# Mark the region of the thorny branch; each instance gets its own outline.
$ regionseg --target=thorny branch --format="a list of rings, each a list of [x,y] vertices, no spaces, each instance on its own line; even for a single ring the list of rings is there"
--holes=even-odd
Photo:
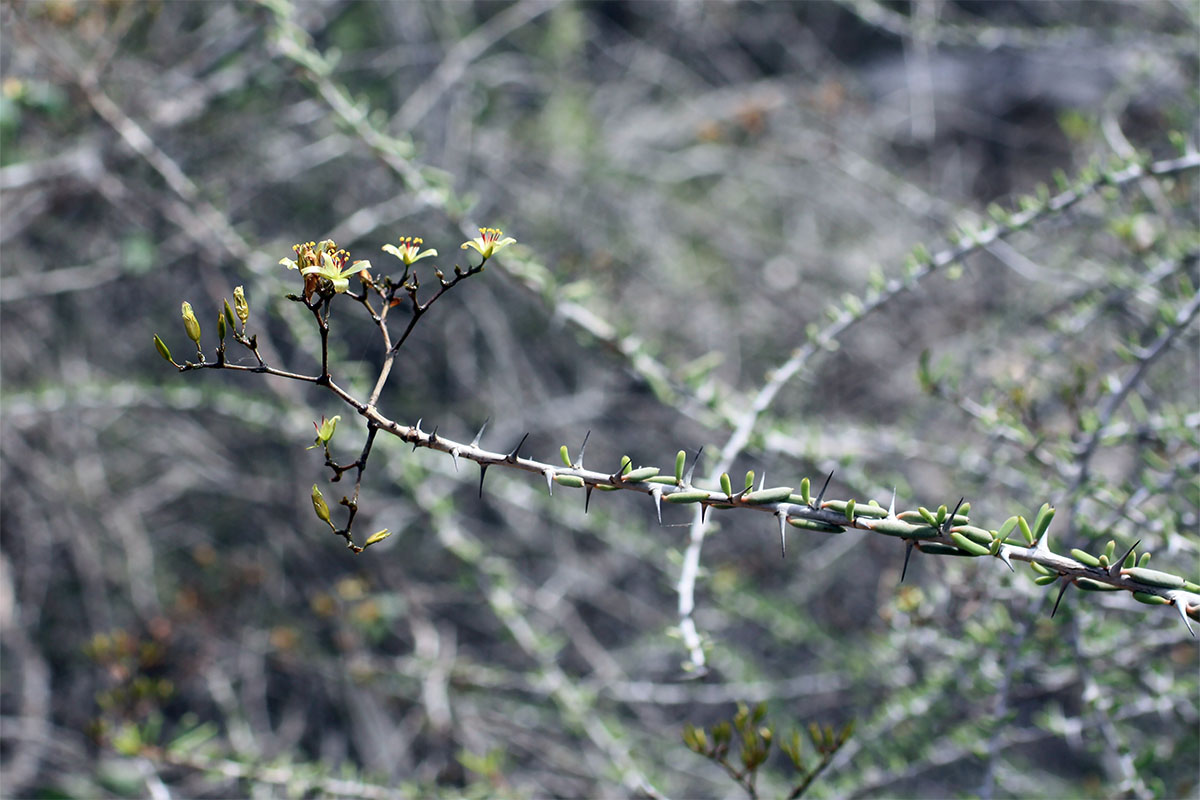
[[[825,329],[809,328],[807,341],[769,375],[768,380],[741,413],[706,482],[721,489],[705,488],[692,482],[695,462],[684,475],[685,452],[679,452],[673,478],[654,467],[637,468],[626,458],[611,472],[586,469],[582,451],[572,462],[563,448],[564,467],[520,456],[524,439],[506,454],[481,448],[482,429],[469,444],[421,430],[421,421],[408,426],[383,415],[376,407],[397,355],[421,318],[438,299],[465,279],[481,272],[499,243],[500,231],[481,229],[481,238],[468,243],[483,256],[479,265],[465,269],[455,266],[453,279],[434,271],[440,287],[424,302],[419,297],[420,284],[407,258],[401,279],[374,279],[364,270],[362,295],[314,277],[316,260],[307,262],[305,295],[288,297],[304,304],[312,314],[321,334],[321,375],[301,375],[269,366],[258,352],[255,338],[235,329],[233,338],[254,353],[258,366],[230,364],[225,358],[223,338],[215,362],[205,361],[201,350],[198,362],[173,363],[181,371],[210,368],[263,373],[323,386],[365,418],[368,434],[359,460],[343,466],[326,459],[336,481],[349,469],[357,470],[354,494],[339,501],[349,509],[345,527],[334,529],[356,553],[364,549],[352,537],[362,478],[375,436],[382,430],[412,445],[448,453],[457,469],[462,458],[480,465],[480,490],[491,465],[541,474],[551,495],[555,485],[585,489],[585,508],[594,489],[636,491],[652,496],[661,523],[663,503],[695,506],[691,531],[678,586],[680,627],[689,656],[688,670],[702,675],[706,667],[701,638],[693,622],[694,590],[708,513],[713,508],[762,511],[774,515],[785,556],[787,527],[835,534],[851,528],[897,537],[905,543],[905,570],[913,550],[928,554],[998,558],[1012,570],[1012,560],[1031,563],[1041,584],[1060,583],[1055,611],[1067,586],[1074,585],[1089,591],[1129,590],[1141,603],[1173,605],[1190,630],[1189,617],[1200,619],[1200,586],[1175,575],[1146,569],[1132,547],[1125,557],[1115,560],[1112,546],[1099,558],[1073,549],[1071,558],[1049,550],[1047,530],[1054,511],[1045,504],[1031,526],[1023,516],[1013,516],[996,530],[972,525],[963,501],[950,513],[944,505],[935,512],[923,508],[896,512],[894,495],[886,511],[877,501],[825,500],[832,473],[814,498],[807,477],[798,488],[755,486],[750,475],[744,489],[734,492],[727,472],[749,441],[755,425],[782,388],[850,328],[933,273],[1049,215],[1063,211],[1104,186],[1121,186],[1148,175],[1167,175],[1200,166],[1200,154],[1189,152],[1180,158],[1152,163],[1132,162],[1107,172],[1096,171],[1053,197],[1046,192],[1038,201],[986,228],[959,231],[957,244],[934,255],[918,250],[908,262],[905,274],[846,304]],[[361,304],[380,329],[386,355],[368,400],[359,400],[338,384],[330,372],[328,348],[330,310],[337,293],[344,293]],[[1200,299],[1195,298],[1176,315],[1175,323],[1152,344],[1125,385],[1131,385],[1195,318],[1200,307]],[[401,334],[393,340],[387,324],[390,308],[404,303],[411,313]],[[1120,392],[1106,405],[1106,421],[1121,402]],[[382,303],[377,313],[369,300],[372,294]]]

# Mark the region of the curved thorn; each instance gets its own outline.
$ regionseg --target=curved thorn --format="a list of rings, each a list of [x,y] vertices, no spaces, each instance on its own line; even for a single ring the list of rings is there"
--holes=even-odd
[[[437,434],[439,427],[435,425],[434,429],[429,435],[429,443],[432,444],[437,441]]]
[[[903,583],[905,579],[907,569],[911,554],[914,548],[914,543],[910,538],[906,543],[905,557],[900,582]]]
[[[1071,585],[1070,581],[1064,579],[1050,616],[1052,619],[1055,615],[1060,602],[1067,588]]]
[[[505,456],[505,460],[509,463],[515,463],[518,457],[518,453],[530,434],[528,431],[518,443],[516,447],[511,452]]]
[[[700,516],[701,524],[704,524],[706,517],[710,507],[708,503],[703,503],[702,501],[701,505]]]
[[[482,436],[484,433],[490,421],[490,415],[483,423],[470,444],[471,447],[478,447]]]
[[[822,488],[818,494],[817,497],[811,507],[815,509],[820,507],[824,495],[835,472],[831,470],[826,479]]]
[[[594,489],[594,484],[586,484],[585,493],[585,515],[588,511],[591,497]]]
[[[699,460],[704,448],[701,446],[697,451],[692,463],[685,476],[683,482],[685,486],[691,486],[696,466],[699,462]]]
[[[481,498],[486,471],[489,465],[480,463],[480,470],[479,493],[479,497]]]
[[[413,442],[413,448],[412,452],[415,452],[420,444],[420,437],[422,433],[420,426],[424,418],[419,418],[415,426],[416,436]]]
[[[449,452],[452,458],[452,461],[456,472],[460,471],[459,470],[459,456],[460,452],[458,448],[454,446]]]
[[[893,488],[891,499],[889,506],[888,513],[888,519],[895,519],[895,510],[896,490],[897,489]]]

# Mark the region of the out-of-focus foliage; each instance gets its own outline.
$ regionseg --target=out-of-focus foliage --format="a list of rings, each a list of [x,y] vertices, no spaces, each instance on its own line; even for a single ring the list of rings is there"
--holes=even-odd
[[[309,487],[323,476],[311,421],[343,414],[331,450],[347,461],[361,444],[361,423],[315,388],[234,373],[175,374],[151,343],[158,331],[178,360],[190,354],[178,303],[188,300],[208,337],[234,287],[244,284],[264,356],[302,371],[316,368],[317,337],[284,296],[298,278],[276,263],[296,240],[333,238],[359,258],[381,259],[380,244],[419,235],[450,263],[478,225],[499,226],[521,242],[445,299],[415,332],[380,407],[466,440],[489,415],[488,444],[506,451],[528,430],[526,449],[544,460],[591,429],[590,462],[668,465],[679,447],[719,450],[751,398],[827,311],[884,276],[900,276],[912,247],[1007,212],[1060,170],[1072,179],[1111,157],[1173,157],[1172,130],[1196,143],[1196,16],[1187,4],[859,3],[142,3],[54,1],[0,8],[1,406],[0,743],[5,794],[52,796],[585,796],[651,789],[674,797],[737,792],[721,769],[690,752],[678,732],[731,717],[738,702],[766,702],[780,727],[857,725],[808,796],[1185,796],[1197,791],[1197,647],[1175,615],[1105,595],[1071,598],[1048,620],[1053,595],[991,561],[916,557],[900,587],[901,545],[857,534],[793,536],[784,562],[771,522],[719,517],[705,545],[695,600],[710,673],[685,682],[675,589],[690,516],[621,494],[582,500],[514,473],[490,476],[485,495],[445,457],[380,440],[364,485],[363,531],[388,527],[394,535],[355,558],[313,518]],[[1160,567],[1200,575],[1197,325],[1185,324],[1157,356],[1147,356],[1198,285],[1195,171],[1104,190],[936,274],[858,324],[779,393],[735,465],[784,484],[836,468],[841,497],[902,497],[931,508],[967,495],[975,516],[999,520],[1053,501],[1060,549],[1142,546]],[[371,325],[347,316],[331,353],[340,382],[363,395],[381,356]],[[759,791],[786,793],[791,769],[779,752],[760,769]]]

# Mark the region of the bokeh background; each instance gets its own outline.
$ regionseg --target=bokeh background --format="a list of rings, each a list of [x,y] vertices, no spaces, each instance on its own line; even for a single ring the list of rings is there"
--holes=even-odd
[[[311,441],[311,420],[342,413],[333,452],[351,461],[364,436],[355,416],[313,386],[221,371],[178,374],[153,351],[154,332],[186,358],[179,303],[194,305],[211,349],[220,301],[244,284],[262,353],[277,367],[314,372],[318,339],[302,309],[284,299],[297,277],[276,264],[294,242],[329,238],[380,265],[382,243],[418,234],[448,271],[478,225],[498,226],[520,241],[435,306],[408,343],[380,405],[387,416],[466,441],[490,417],[483,445],[552,460],[590,431],[588,466],[615,469],[621,455],[669,470],[676,450],[719,452],[773,371],[824,326],[856,319],[772,399],[734,465],[786,486],[836,470],[830,496],[934,508],[966,496],[985,528],[1055,503],[1054,546],[1151,550],[1157,568],[1200,577],[1196,169],[1087,189],[1083,200],[935,270],[859,320],[854,299],[901,275],[915,245],[943,252],[957,228],[980,229],[1033,198],[1146,157],[1162,161],[1196,146],[1198,8],[1192,3],[304,2],[51,2],[0,7],[0,376],[0,645],[0,779],[6,797],[64,797],[745,796],[720,769],[683,746],[681,726],[726,720],[740,702],[765,701],[779,736],[814,721],[857,729],[810,794],[819,797],[1196,797],[1200,751],[1196,643],[1173,611],[1071,590],[1052,620],[1053,592],[991,560],[915,557],[901,586],[902,545],[858,532],[793,535],[786,561],[763,515],[714,515],[702,553],[695,612],[709,670],[701,679],[684,670],[676,591],[691,516],[668,507],[661,528],[646,497],[597,493],[585,517],[582,493],[494,469],[480,498],[475,467],[379,438],[364,484],[359,532],[389,527],[396,535],[355,557],[311,515],[310,485],[337,497]],[[334,313],[334,377],[363,397],[381,356],[370,324],[348,306]],[[792,768],[777,752],[760,778],[761,796],[787,796]]]

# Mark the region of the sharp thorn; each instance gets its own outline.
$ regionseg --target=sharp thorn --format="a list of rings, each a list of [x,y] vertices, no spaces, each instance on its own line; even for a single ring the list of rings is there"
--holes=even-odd
[[[459,451],[457,447],[450,449],[449,454],[451,455],[453,464],[457,473],[459,470]]]
[[[437,433],[440,426],[436,426],[433,430],[429,435],[429,441],[432,445],[437,439]]]
[[[951,513],[947,517],[942,527],[942,533],[947,534],[954,525],[954,521],[958,511],[965,500],[965,495],[958,502]]]
[[[906,544],[905,556],[902,570],[902,574],[900,582],[903,583],[905,579],[907,569],[914,546],[913,541],[909,540]]]
[[[1060,602],[1066,590],[1070,585],[1070,581],[1064,579],[1050,616],[1052,619],[1055,615]]]
[[[591,431],[589,430],[586,434],[580,448],[578,457],[574,465],[574,468],[579,469],[583,469],[583,463],[584,455]]]
[[[658,523],[662,525],[661,505],[662,491],[660,488],[655,487],[651,489],[651,495],[654,501],[656,508]]]
[[[554,471],[550,469],[546,469],[544,473],[547,483],[548,491],[550,496],[553,496],[553,483]]]
[[[759,483],[759,492],[765,488],[765,470],[764,470]]]
[[[510,463],[515,463],[518,457],[518,453],[530,434],[527,432],[518,443],[516,447],[505,457],[505,460]]]
[[[1110,573],[1114,569],[1118,571],[1122,568],[1125,561],[1136,549],[1141,540],[1140,539],[1135,542],[1121,558],[1113,562],[1112,566],[1110,568]]]
[[[701,524],[704,524],[706,516],[710,507],[708,503],[702,503],[700,513]]]
[[[478,447],[482,437],[490,421],[490,415],[483,423],[473,439],[470,446],[473,447]]]
[[[1176,608],[1181,618],[1191,635],[1196,637],[1186,613],[1185,601],[1179,593],[1175,593],[1172,598],[1173,604]]]
[[[594,488],[594,484],[586,484],[585,493],[585,514],[587,513],[590,505],[590,500]]]
[[[812,505],[813,508],[819,508],[822,502],[825,493],[828,487],[834,473],[834,471],[831,471],[825,480],[824,484],[817,497]]]
[[[420,425],[424,418],[419,418],[415,426],[416,436],[413,442],[413,451],[414,453],[420,444],[420,439],[421,433]]]
[[[703,451],[703,445],[697,451],[692,463],[685,476],[683,482],[685,486],[691,486],[696,466],[699,462],[700,457]]]
[[[486,471],[489,465],[480,463],[479,497],[481,498]]]
[[[894,488],[892,493],[891,500],[889,505],[888,514],[889,519],[895,519],[895,511],[896,489]]]
[[[1015,569],[1012,564],[1006,550],[1006,546],[1002,544],[996,555],[1010,570],[1011,572],[1015,573]]]
[[[779,527],[779,531],[781,546],[781,557],[786,559],[786,537],[787,515],[784,511],[777,514]]]

